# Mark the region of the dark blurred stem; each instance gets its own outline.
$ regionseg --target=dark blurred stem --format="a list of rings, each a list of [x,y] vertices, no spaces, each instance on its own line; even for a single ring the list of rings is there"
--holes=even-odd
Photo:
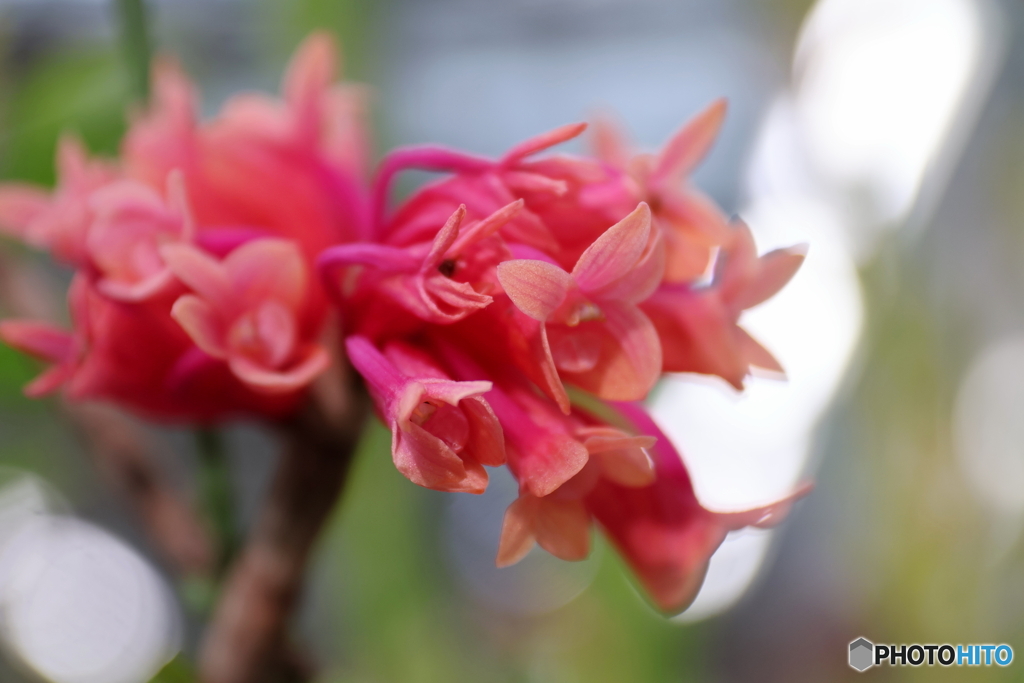
[[[216,535],[218,543],[218,553],[215,565],[215,576],[218,580],[224,573],[238,550],[239,542],[234,513],[234,500],[228,459],[222,434],[216,428],[204,427],[197,430],[196,434],[199,459],[199,485],[207,517]]]
[[[285,441],[277,472],[252,532],[226,581],[200,651],[200,680],[204,683],[252,683],[285,680],[307,680],[310,676],[287,649],[287,630],[314,543],[343,489],[367,413],[368,402],[361,387],[352,384],[339,412],[327,410],[324,401],[314,399],[292,418],[280,425]]]
[[[147,19],[147,9],[143,0],[116,0],[116,7],[120,23],[122,47],[131,85],[131,95],[138,100],[144,102],[149,98],[149,78],[152,49]]]

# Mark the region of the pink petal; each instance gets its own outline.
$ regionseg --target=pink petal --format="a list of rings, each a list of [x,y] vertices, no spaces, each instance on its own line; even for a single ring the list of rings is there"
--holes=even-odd
[[[0,232],[23,240],[31,223],[50,206],[50,200],[47,193],[35,187],[19,183],[4,183],[0,188]]]
[[[502,160],[502,164],[511,164],[531,155],[570,140],[582,134],[587,127],[587,123],[580,123],[565,125],[529,139],[515,146],[506,153]]]
[[[520,453],[516,461],[516,474],[524,490],[538,497],[549,495],[582,470],[589,458],[586,448],[578,441],[570,437],[551,432],[535,440],[529,452]]]
[[[307,386],[330,366],[330,354],[322,346],[314,345],[309,348],[304,357],[291,370],[279,371],[260,366],[246,357],[232,356],[229,360],[229,367],[236,376],[246,384],[256,390],[269,394],[291,393]]]
[[[583,292],[596,292],[611,286],[628,275],[633,269],[648,243],[651,226],[651,214],[647,203],[641,202],[636,209],[606,231],[583,252],[572,271],[573,278]]]
[[[473,459],[484,465],[495,467],[506,463],[505,442],[502,427],[491,407],[483,397],[468,397],[459,404],[468,418],[470,427],[469,452]]]
[[[146,278],[133,282],[107,278],[102,278],[97,281],[97,289],[105,295],[112,299],[128,302],[140,302],[172,289],[176,282],[174,274],[167,268]]]
[[[543,194],[549,194],[557,197],[564,195],[568,192],[568,184],[563,180],[555,179],[536,173],[509,171],[502,174],[502,179],[509,188],[516,194],[538,193]]]
[[[267,355],[266,362],[271,367],[276,368],[283,364],[293,353],[297,341],[298,333],[296,321],[291,311],[275,300],[270,300],[262,303],[255,313],[255,322],[258,338]]]
[[[680,190],[666,189],[660,193],[661,206],[659,215],[663,216],[671,227],[699,237],[701,243],[710,246],[727,244],[732,236],[728,219],[716,202],[702,192],[692,187],[686,187]]]
[[[647,246],[632,269],[609,286],[594,292],[590,292],[591,296],[602,299],[618,300],[630,303],[639,303],[648,298],[660,285],[665,275],[667,254],[664,237],[658,232],[652,230]]]
[[[599,463],[603,476],[620,485],[630,487],[640,487],[650,485],[655,480],[655,472],[653,462],[646,451],[656,443],[657,438],[649,436],[630,436],[620,433],[618,435],[594,436],[589,437],[583,442],[591,456],[591,461]]]
[[[395,467],[413,483],[431,489],[455,492],[481,493],[486,489],[487,475],[482,466],[474,462],[465,463],[445,442],[413,423],[402,425],[395,423],[392,430],[392,454]]]
[[[614,168],[624,170],[627,166],[630,156],[629,146],[621,127],[617,122],[606,116],[597,118],[591,126],[591,146],[594,156],[608,164]]]
[[[649,180],[652,186],[690,173],[709,151],[720,129],[726,113],[727,103],[725,99],[719,99],[684,125],[668,142],[659,156],[654,170]]]
[[[171,272],[188,287],[205,299],[215,303],[218,307],[225,306],[230,295],[231,287],[227,272],[220,262],[193,246],[185,244],[168,244],[160,248],[160,255]]]
[[[322,99],[326,91],[334,79],[337,54],[333,39],[327,31],[318,31],[309,35],[297,49],[287,70],[282,87],[283,92],[296,119],[299,137],[310,142],[318,139],[320,132]]]
[[[461,231],[457,239],[450,249],[451,253],[458,254],[468,246],[486,238],[496,233],[510,221],[523,207],[525,203],[523,199],[518,199],[497,210],[486,218],[471,224]]]
[[[777,359],[766,349],[742,328],[736,327],[736,333],[739,346],[745,362],[750,365],[778,374],[781,378],[785,378],[785,371]]]
[[[324,251],[317,260],[317,265],[325,275],[329,275],[336,268],[352,265],[364,265],[388,272],[414,272],[422,266],[422,261],[411,255],[408,250],[384,245],[368,243],[355,243],[335,246]]]
[[[40,398],[50,394],[57,390],[71,379],[74,374],[74,366],[69,364],[60,364],[49,368],[24,387],[24,394],[30,398]]]
[[[653,387],[662,372],[662,352],[657,330],[646,315],[632,304],[616,302],[603,302],[601,308],[605,320],[588,324],[602,335],[600,359],[594,369],[584,373],[563,372],[564,379],[604,399],[630,401],[643,399]]]
[[[398,392],[403,391],[409,380],[366,337],[355,335],[347,338],[345,344],[349,361],[368,383],[371,391],[383,397],[386,401],[390,401]]]
[[[535,320],[544,321],[563,303],[572,285],[572,277],[558,266],[542,261],[525,259],[502,262],[497,268],[499,282],[518,309]]]
[[[385,156],[380,163],[373,184],[374,225],[378,226],[384,223],[388,196],[393,178],[403,170],[411,169],[473,173],[478,173],[493,168],[494,162],[489,159],[468,154],[440,146],[423,145],[397,148]]]
[[[589,553],[590,539],[590,516],[581,500],[557,500],[549,498],[542,498],[535,519],[534,531],[537,543],[549,553],[566,561],[577,561],[585,559]]]
[[[248,242],[229,254],[223,263],[231,286],[233,297],[243,308],[249,308],[267,299],[278,300],[293,310],[299,308],[303,302],[307,287],[307,273],[304,258],[297,244],[291,240],[268,238]]]
[[[496,561],[496,566],[502,568],[515,564],[524,558],[535,544],[535,538],[533,530],[539,500],[532,496],[525,495],[518,498],[507,508],[504,516]]]
[[[181,326],[197,346],[210,356],[220,359],[226,358],[228,354],[224,336],[223,321],[208,301],[195,295],[184,295],[176,301],[171,310],[171,315]]]
[[[772,251],[758,259],[758,272],[741,292],[730,303],[735,309],[740,310],[748,309],[761,303],[773,296],[784,287],[795,274],[802,264],[806,255],[806,244],[794,247]]]
[[[12,347],[40,359],[56,363],[66,361],[74,353],[75,341],[72,333],[43,322],[20,320],[0,320],[0,339]]]
[[[474,312],[490,305],[493,300],[490,296],[479,293],[468,283],[453,281],[441,275],[429,278],[421,279],[420,299],[427,309],[429,315],[421,317],[439,324],[448,324],[462,319]]]
[[[463,203],[453,213],[438,232],[432,243],[431,248],[422,265],[422,271],[435,270],[444,259],[446,254],[459,235],[459,228],[466,214],[466,207]]]
[[[546,329],[552,359],[559,370],[570,373],[580,373],[592,370],[597,364],[600,359],[602,348],[602,335],[591,326],[571,327],[560,325],[554,325]]]

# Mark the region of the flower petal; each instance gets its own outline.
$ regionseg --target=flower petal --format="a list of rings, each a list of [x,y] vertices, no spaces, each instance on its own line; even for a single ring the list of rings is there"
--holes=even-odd
[[[533,531],[537,508],[538,499],[529,495],[524,495],[516,499],[507,509],[504,515],[496,561],[496,566],[502,568],[515,564],[524,558],[535,545],[535,537]]]
[[[719,99],[684,125],[666,144],[658,158],[653,172],[649,180],[652,186],[689,174],[709,151],[719,132],[727,110],[727,103],[725,99]]]
[[[642,311],[632,304],[616,302],[603,302],[602,307],[604,321],[585,323],[579,328],[588,327],[601,336],[601,351],[598,363],[593,369],[582,373],[563,372],[563,379],[606,400],[642,400],[653,387],[662,371],[662,351],[658,333],[651,321]]]
[[[647,203],[641,202],[632,212],[607,230],[582,253],[572,272],[573,278],[583,292],[587,293],[598,292],[616,283],[631,272],[647,246],[651,227],[651,213]]]
[[[549,553],[566,561],[577,561],[585,559],[589,553],[590,543],[590,516],[581,500],[559,500],[548,497],[540,499],[539,509],[535,517],[535,535],[537,543]]]
[[[498,279],[506,293],[519,310],[535,320],[544,321],[562,304],[572,285],[572,277],[558,266],[541,260],[522,259],[503,262],[497,266]]]
[[[172,273],[187,286],[203,298],[220,306],[226,305],[231,288],[227,273],[221,263],[196,247],[186,244],[170,244],[160,247],[160,256]]]
[[[223,359],[227,357],[228,351],[225,342],[225,331],[223,327],[224,323],[212,305],[206,300],[194,295],[184,295],[177,300],[171,310],[171,315],[181,326],[197,346],[209,355],[215,358]]]
[[[311,345],[302,359],[290,369],[281,371],[266,368],[243,356],[232,356],[229,360],[229,367],[236,376],[250,387],[262,393],[273,394],[291,393],[307,386],[330,365],[330,354],[320,345]]]
[[[506,153],[502,160],[502,164],[511,164],[531,155],[570,140],[581,135],[588,126],[585,122],[565,125],[529,139],[515,146]]]

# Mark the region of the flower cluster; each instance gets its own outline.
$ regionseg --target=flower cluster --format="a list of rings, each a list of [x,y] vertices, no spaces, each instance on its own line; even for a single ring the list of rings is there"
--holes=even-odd
[[[69,331],[41,322],[3,321],[0,338],[53,365],[26,389],[35,396],[62,388],[71,398],[111,400],[154,418],[208,423],[241,413],[275,419],[295,410],[315,379],[343,357],[361,374],[392,439],[393,463],[413,483],[438,490],[482,493],[488,484],[487,468],[507,465],[521,489],[505,516],[497,563],[514,564],[536,544],[567,561],[587,556],[594,521],[620,549],[658,606],[671,612],[686,606],[698,589],[707,561],[730,529],[776,522],[790,501],[739,514],[715,514],[700,507],[680,457],[639,404],[665,371],[715,374],[739,389],[753,366],[781,373],[779,363],[737,324],[743,311],[774,295],[793,275],[804,257],[799,247],[758,256],[750,233],[687,181],[712,144],[726,111],[718,101],[678,131],[658,155],[634,154],[612,126],[597,125],[592,158],[548,153],[549,149],[584,133],[585,124],[565,126],[517,145],[495,160],[433,145],[393,150],[369,180],[363,92],[357,86],[333,84],[334,49],[329,39],[315,34],[300,48],[285,76],[280,100],[254,95],[237,96],[211,121],[197,122],[194,88],[174,64],[162,61],[154,69],[154,101],[132,121],[117,162],[92,159],[72,137],[61,141],[57,157],[59,183],[53,192],[9,184],[0,189],[0,223],[4,231],[72,266]],[[389,199],[394,177],[409,168],[443,173],[395,208]],[[332,327],[343,330],[343,348],[331,348]]]

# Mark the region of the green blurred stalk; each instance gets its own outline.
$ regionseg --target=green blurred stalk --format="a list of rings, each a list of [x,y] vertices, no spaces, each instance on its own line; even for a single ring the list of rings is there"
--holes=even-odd
[[[143,102],[148,99],[150,87],[149,79],[152,48],[147,19],[147,10],[143,0],[116,0],[116,9],[120,23],[122,48],[130,82],[130,88],[133,98]]]
[[[205,427],[197,430],[196,434],[199,459],[199,483],[201,495],[207,518],[210,522],[216,537],[218,548],[218,556],[215,568],[215,579],[219,581],[238,550],[240,543],[235,523],[234,508],[234,499],[231,482],[230,470],[222,434],[214,428]]]

